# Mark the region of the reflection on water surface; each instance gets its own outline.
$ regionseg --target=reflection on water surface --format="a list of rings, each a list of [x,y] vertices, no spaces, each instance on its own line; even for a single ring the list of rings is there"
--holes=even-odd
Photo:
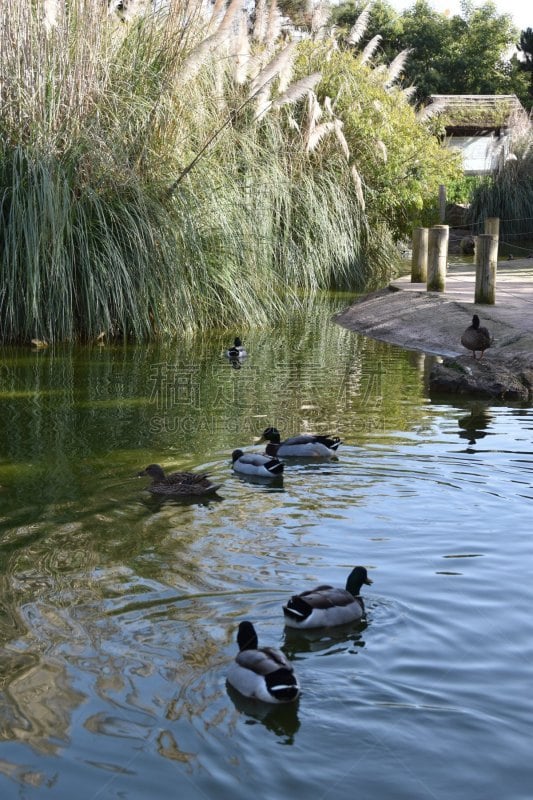
[[[164,346],[15,349],[1,350],[0,389],[0,698],[1,708],[0,783],[3,799],[36,796],[81,797],[165,798],[177,789],[183,798],[328,797],[404,798],[493,797],[495,785],[513,800],[529,798],[532,775],[529,753],[529,666],[532,657],[530,512],[533,495],[532,410],[490,406],[476,401],[430,401],[425,391],[426,358],[356,336],[328,321],[345,299],[331,297],[275,331],[238,331],[249,353],[236,370],[223,355],[233,337],[215,333]],[[262,641],[281,647],[295,662],[303,692],[291,707],[264,708],[234,693],[224,679],[236,651],[235,633],[242,618],[257,623]],[[367,623],[333,631],[284,631],[281,606],[291,594],[321,582],[343,585],[350,568],[359,563],[367,565],[375,584],[365,588]],[[276,425],[284,436],[301,431],[333,433],[344,439],[336,462],[288,464],[282,480],[256,482],[231,473],[232,449],[252,448],[266,425]],[[187,502],[149,497],[136,473],[153,461],[173,470],[206,470],[221,487],[219,497]]]

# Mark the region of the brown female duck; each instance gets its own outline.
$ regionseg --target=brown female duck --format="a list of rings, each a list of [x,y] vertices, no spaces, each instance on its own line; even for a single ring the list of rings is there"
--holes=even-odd
[[[479,361],[483,357],[484,351],[490,347],[491,343],[490,333],[486,327],[480,326],[480,320],[477,314],[473,314],[472,323],[464,332],[461,337],[461,342],[465,348],[472,351],[474,359],[476,358],[476,351],[480,351]]]
[[[138,473],[139,476],[148,476],[152,478],[152,483],[147,487],[147,491],[157,495],[169,495],[187,497],[195,497],[213,494],[221,487],[212,483],[208,478],[207,473],[179,472],[175,472],[165,475],[164,471],[160,465],[156,464],[150,464],[145,469]]]

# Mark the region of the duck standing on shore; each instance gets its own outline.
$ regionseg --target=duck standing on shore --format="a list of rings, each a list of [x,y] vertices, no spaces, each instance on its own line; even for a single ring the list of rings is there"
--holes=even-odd
[[[483,357],[484,351],[490,347],[491,343],[490,333],[486,327],[480,326],[480,320],[477,314],[473,314],[472,323],[463,333],[461,337],[461,342],[465,348],[472,351],[474,359],[476,359],[476,351],[480,351],[479,361]]]

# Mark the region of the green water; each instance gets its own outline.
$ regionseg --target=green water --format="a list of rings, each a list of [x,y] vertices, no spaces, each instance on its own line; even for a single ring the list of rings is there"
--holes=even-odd
[[[275,330],[240,331],[250,355],[237,370],[222,355],[232,337],[215,333],[162,346],[0,350],[0,797],[5,798],[236,798],[364,798],[368,800],[531,799],[531,665],[533,658],[531,511],[533,498],[532,409],[429,399],[424,381],[430,364],[423,356],[360,337],[330,323],[330,315],[348,301],[334,296]],[[303,688],[299,703],[283,708],[262,707],[227,689],[224,675],[236,651],[235,633],[241,619],[255,622],[261,642],[282,646],[294,662]],[[375,583],[366,589],[368,621],[352,628],[306,635],[284,631],[280,605],[293,592],[323,582],[342,584],[354,564],[366,564]],[[306,430],[339,434],[344,440],[336,463],[288,466],[282,483],[256,484],[232,475],[229,456],[235,447],[253,448],[256,437],[272,423],[286,435]],[[154,502],[136,472],[155,460],[166,468],[207,470],[220,485],[220,498],[198,503]]]

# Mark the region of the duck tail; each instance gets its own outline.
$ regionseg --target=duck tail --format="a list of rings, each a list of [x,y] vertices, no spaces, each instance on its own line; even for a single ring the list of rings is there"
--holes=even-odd
[[[316,441],[326,446],[331,450],[336,451],[339,446],[342,442],[339,437],[317,436]]]
[[[312,611],[312,607],[302,598],[298,595],[293,595],[283,608],[284,615],[297,622],[307,619]]]
[[[281,702],[288,702],[296,699],[299,694],[299,686],[295,675],[289,669],[281,668],[265,676],[266,685],[269,692],[274,698]]]
[[[282,474],[284,469],[284,463],[276,458],[274,458],[265,464],[265,467],[271,474],[276,475]]]

